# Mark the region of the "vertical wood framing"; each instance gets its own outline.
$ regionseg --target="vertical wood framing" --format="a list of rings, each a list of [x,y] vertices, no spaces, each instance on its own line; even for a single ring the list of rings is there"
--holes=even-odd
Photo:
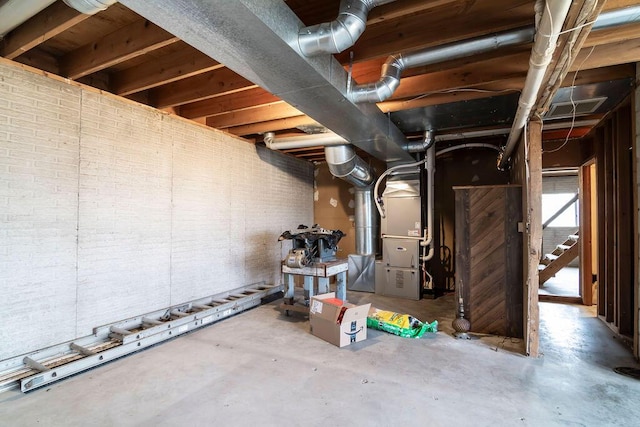
[[[633,277],[633,267],[630,261],[633,255],[632,250],[633,243],[631,237],[633,229],[631,210],[631,196],[632,192],[631,179],[631,162],[629,149],[631,145],[631,111],[628,105],[619,109],[616,115],[616,153],[616,174],[617,180],[616,191],[616,236],[617,246],[616,269],[617,283],[615,299],[617,308],[619,333],[626,336],[633,336],[633,299],[629,297],[634,294],[632,285]]]
[[[542,185],[542,122],[538,120],[532,120],[529,124],[526,135],[528,142],[528,148],[525,152],[528,171],[526,190],[527,208],[525,215],[529,229],[528,242],[528,269],[526,282],[528,295],[527,299],[526,340],[526,353],[533,357],[539,357],[539,335],[538,266],[542,244],[542,222],[541,207]]]
[[[640,86],[636,84],[636,88],[632,96],[633,100],[632,105],[634,106],[633,113],[632,127],[634,131],[635,140],[632,144],[632,177],[636,187],[633,192],[633,205],[634,247],[635,261],[634,278],[633,283],[635,288],[634,309],[634,322],[635,332],[633,338],[633,343],[634,355],[638,360],[640,356],[640,278],[638,273],[640,269],[640,235],[640,231],[638,209],[638,204],[640,200],[640,177],[638,173],[640,158]],[[636,82],[640,80],[640,64],[636,64]]]
[[[607,284],[606,273],[606,226],[605,221],[606,217],[605,210],[606,212],[605,172],[604,145],[604,128],[598,128],[596,132],[595,144],[594,145],[596,156],[596,160],[597,192],[599,196],[597,202],[598,232],[598,293],[598,316],[605,316],[606,311],[605,298]]]
[[[590,172],[592,161],[580,168],[580,197],[579,201],[580,211],[580,241],[581,245],[580,250],[580,281],[582,301],[584,305],[592,305],[593,300],[592,295],[592,239],[593,237],[591,233],[592,225],[591,203],[592,191],[591,173]]]
[[[614,315],[615,308],[614,299],[616,294],[615,289],[615,248],[616,244],[614,236],[615,226],[615,220],[614,197],[615,192],[614,181],[614,171],[613,152],[612,148],[614,140],[611,127],[605,127],[603,143],[604,143],[604,195],[605,209],[603,219],[605,225],[604,234],[604,269],[603,273],[605,281],[604,296],[602,300],[605,307],[605,321],[612,324],[616,318]]]

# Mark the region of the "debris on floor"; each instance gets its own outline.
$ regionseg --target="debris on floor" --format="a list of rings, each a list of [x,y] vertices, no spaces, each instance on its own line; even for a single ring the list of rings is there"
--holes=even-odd
[[[378,309],[371,306],[367,319],[367,327],[391,333],[402,337],[413,338],[421,338],[427,332],[437,332],[437,319],[430,323],[424,323],[412,316],[407,314],[402,314]]]

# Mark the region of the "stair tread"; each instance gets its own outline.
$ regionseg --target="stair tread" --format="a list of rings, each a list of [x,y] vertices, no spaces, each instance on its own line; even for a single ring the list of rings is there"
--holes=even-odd
[[[574,245],[570,245],[561,244],[557,245],[556,249],[559,249],[565,251],[571,248]]]
[[[551,253],[547,253],[549,254],[545,254],[545,258],[551,261],[553,261],[559,258],[559,255],[555,255]]]
[[[575,234],[568,236],[568,240],[576,242],[579,238],[579,236]]]

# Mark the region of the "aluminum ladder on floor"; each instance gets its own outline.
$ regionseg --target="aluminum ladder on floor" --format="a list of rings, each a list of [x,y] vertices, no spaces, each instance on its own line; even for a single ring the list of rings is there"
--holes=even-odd
[[[0,361],[0,392],[19,387],[22,392],[33,390],[58,380],[92,368],[220,320],[261,304],[263,298],[283,290],[283,285],[267,285],[261,282],[152,312],[147,314],[94,328],[93,335],[88,336],[9,359]]]

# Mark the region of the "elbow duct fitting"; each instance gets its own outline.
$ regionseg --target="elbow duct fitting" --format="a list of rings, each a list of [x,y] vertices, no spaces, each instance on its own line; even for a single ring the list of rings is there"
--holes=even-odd
[[[334,21],[302,28],[299,32],[298,37],[298,41],[300,49],[305,56],[313,56],[326,53],[333,54],[339,53],[352,46],[358,39],[365,30],[368,14],[374,7],[391,2],[396,0],[342,0],[340,6],[338,17]]]
[[[348,145],[340,145],[336,146],[325,146],[325,156],[330,171],[333,175],[353,184],[356,188],[365,188],[371,186],[374,182],[374,177],[368,164],[364,162],[361,158],[357,156],[352,146]]]
[[[84,14],[93,15],[99,12],[107,9],[108,7],[117,2],[117,0],[64,0],[64,3],[70,7]]]

